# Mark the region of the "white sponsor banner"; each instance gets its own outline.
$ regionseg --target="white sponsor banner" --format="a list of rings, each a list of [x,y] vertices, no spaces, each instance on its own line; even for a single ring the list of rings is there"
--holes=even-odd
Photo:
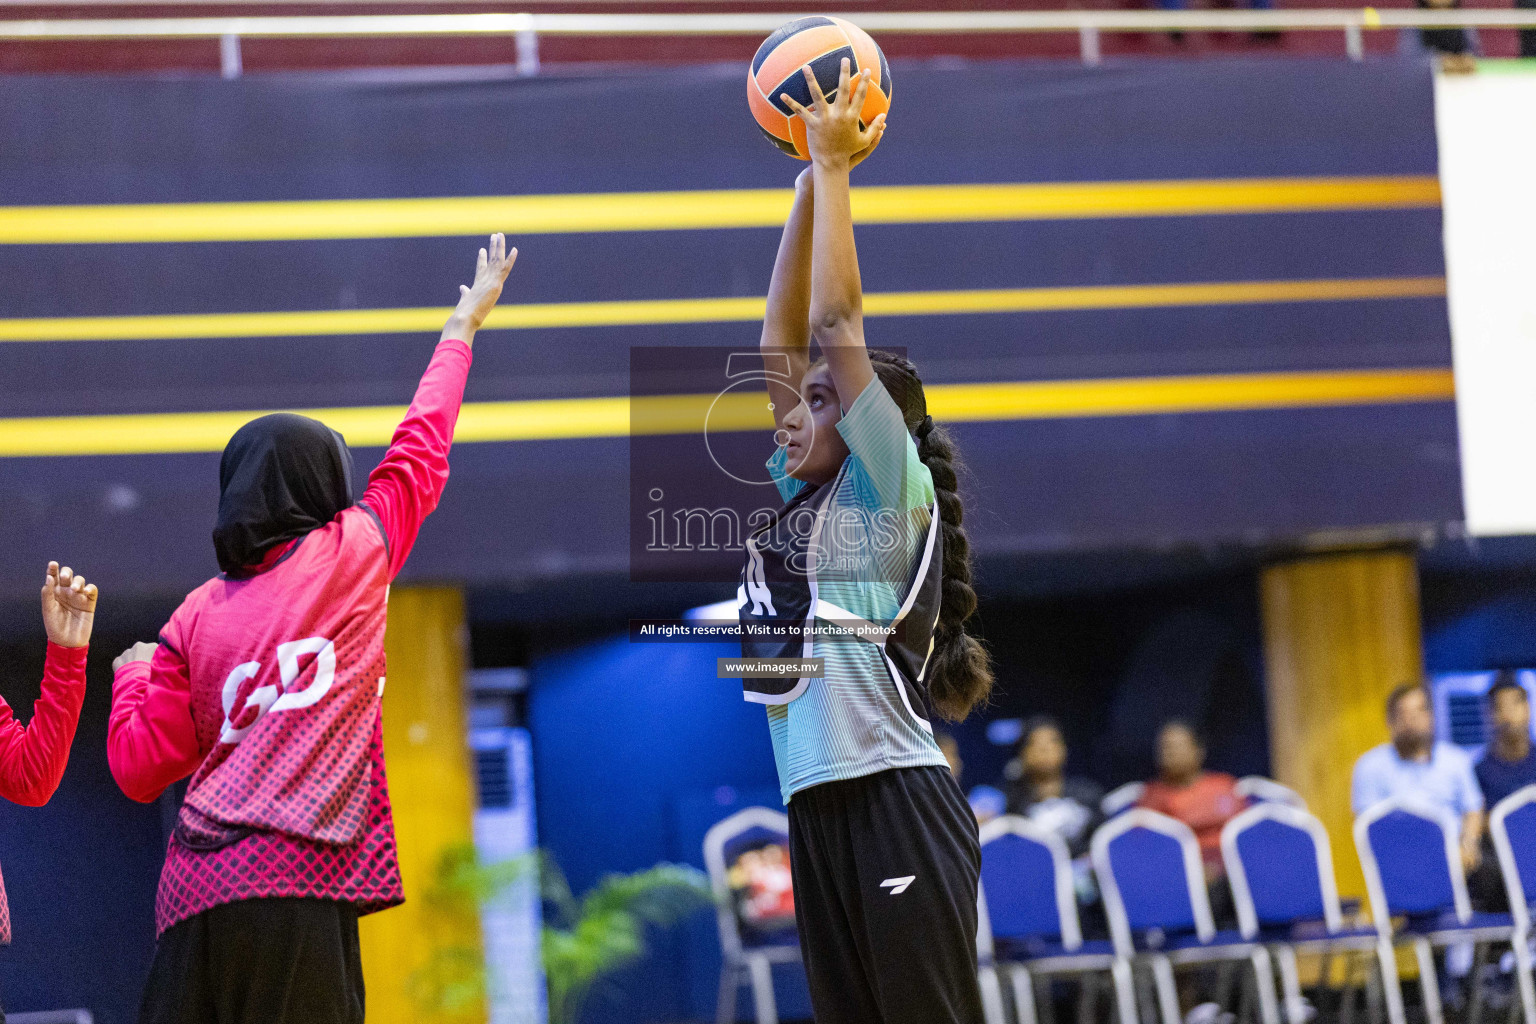
[[[1502,67],[1461,75],[1439,75],[1436,82],[1436,116],[1444,210],[1449,312],[1452,330],[1466,523],[1471,535],[1536,534],[1536,69],[1502,61]]]

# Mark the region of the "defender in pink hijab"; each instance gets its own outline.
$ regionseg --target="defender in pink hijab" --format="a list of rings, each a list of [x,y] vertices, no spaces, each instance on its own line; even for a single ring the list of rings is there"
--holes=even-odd
[[[358,502],[352,500],[352,457],[340,435],[315,420],[288,414],[260,417],[238,430],[221,458],[219,514],[213,540],[222,572],[189,595],[161,631],[158,644],[138,644],[117,659],[108,742],[110,768],[125,794],[151,802],[171,783],[191,775],[167,854],[156,900],[158,947],[141,1008],[140,1024],[361,1023],[365,1004],[356,919],[403,901],[386,779],[381,727],[387,592],[448,478],[448,455],[470,365],[474,334],[494,305],[516,256],[499,233],[480,251],[474,286],[464,287],[406,415]]]

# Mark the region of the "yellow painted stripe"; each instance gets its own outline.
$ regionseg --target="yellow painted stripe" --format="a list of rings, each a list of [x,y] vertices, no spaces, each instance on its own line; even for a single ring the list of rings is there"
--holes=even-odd
[[[877,293],[864,296],[865,316],[929,315],[1356,300],[1444,296],[1446,285],[1442,276],[1164,284]],[[0,342],[38,342],[250,338],[431,332],[439,329],[449,313],[447,306],[359,310],[0,319]],[[515,329],[754,321],[764,317],[764,298],[740,297],[498,305],[487,322],[486,329]]]
[[[777,227],[787,215],[792,193],[784,189],[207,203],[0,207],[0,244],[51,244],[236,241],[481,235],[500,230],[517,237],[553,233]],[[1439,207],[1442,193],[1435,175],[960,185],[877,186],[853,189],[853,217],[863,224],[1038,220]]]
[[[1408,369],[1212,375],[1067,381],[941,385],[927,389],[935,417],[952,422],[1161,414],[1447,401],[1456,397],[1451,368],[1412,368]]]
[[[1431,367],[1379,370],[1194,375],[1163,377],[934,385],[927,387],[930,409],[939,421],[1005,421],[1449,401],[1455,396],[1451,369]],[[765,396],[692,394],[634,399],[615,397],[466,403],[455,432],[458,443],[522,441],[701,432],[707,419],[711,431],[767,430],[769,422]],[[79,416],[0,419],[0,457],[218,452],[238,427],[264,411],[243,411]],[[385,446],[406,409],[399,406],[301,410],[341,431],[354,446]]]

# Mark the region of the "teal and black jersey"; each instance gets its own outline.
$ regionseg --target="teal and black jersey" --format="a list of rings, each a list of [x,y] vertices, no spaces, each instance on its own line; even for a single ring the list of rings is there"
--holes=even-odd
[[[836,426],[851,452],[833,480],[813,488],[786,476],[782,447],[767,464],[786,504],[772,522],[749,537],[738,604],[743,626],[779,623],[865,624],[890,629],[888,635],[869,629],[858,637],[808,629],[792,640],[757,641],[744,631],[743,656],[799,656],[825,659],[822,677],[746,681],[746,699],[765,704],[785,803],[795,792],[825,782],[857,778],[888,769],[947,764],[932,734],[923,676],[931,652],[938,607],[942,546],[931,474],[921,462],[898,407],[877,377],[846,411]]]

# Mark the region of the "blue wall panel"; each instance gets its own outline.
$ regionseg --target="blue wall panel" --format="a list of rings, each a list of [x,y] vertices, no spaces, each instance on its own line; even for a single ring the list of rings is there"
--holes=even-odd
[[[709,826],[748,803],[780,806],[775,771],[763,710],[741,699],[739,685],[716,679],[716,658],[740,653],[726,644],[631,644],[626,635],[544,659],[533,666],[527,725],[532,733],[541,845],[552,852],[579,894],[608,872],[639,870],[665,860],[702,866],[702,837]],[[720,964],[713,914],[703,914],[676,932],[659,938],[651,961],[595,993],[586,1021],[673,1020],[690,1012],[706,1017]],[[786,977],[787,999],[797,981]]]

